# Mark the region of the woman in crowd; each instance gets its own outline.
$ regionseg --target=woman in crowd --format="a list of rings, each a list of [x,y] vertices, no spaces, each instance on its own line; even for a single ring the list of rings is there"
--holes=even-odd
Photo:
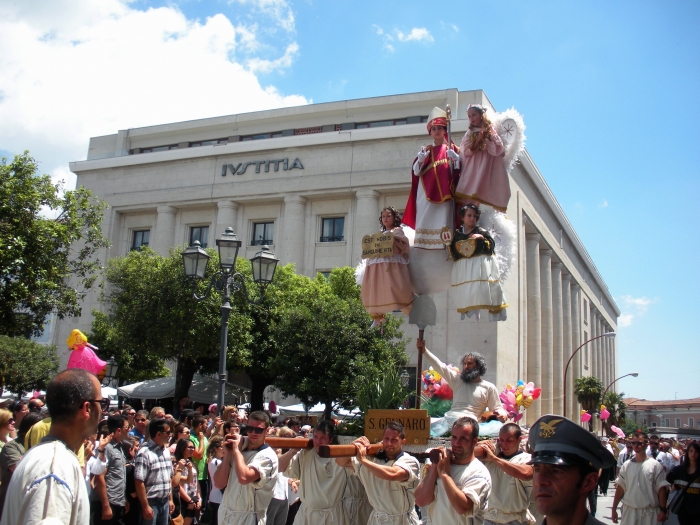
[[[199,512],[202,506],[200,498],[197,467],[192,460],[195,448],[194,443],[187,439],[180,439],[177,443],[175,453],[175,458],[177,462],[184,459],[184,469],[181,475],[179,487],[179,491],[181,506],[181,514],[184,519],[184,525],[191,525],[193,519],[199,516]]]
[[[129,510],[123,516],[123,521],[124,525],[139,525],[141,510],[140,503],[137,497],[134,478],[134,461],[139,448],[139,440],[133,436],[128,439],[123,439],[120,443],[120,447],[123,451],[126,462],[126,490],[126,499],[129,504]]]
[[[223,441],[223,437],[219,436],[214,436],[209,442],[207,453],[209,476],[212,480],[217,468],[221,463],[224,454]],[[209,500],[208,511],[211,517],[209,525],[218,525],[218,510],[221,503],[223,491],[217,488],[212,484],[211,490],[209,494]]]
[[[700,458],[700,445],[696,442],[691,442],[686,449],[684,460],[682,464],[673,468],[668,474],[666,480],[673,485],[675,491],[684,491],[682,504],[677,514],[680,525],[697,525],[700,521],[700,472],[698,465]]]
[[[179,440],[184,439],[189,440],[190,436],[190,430],[185,424],[178,423],[173,426],[173,434],[169,446],[169,450],[172,456],[175,454],[177,444]]]
[[[0,450],[12,439],[11,434],[15,432],[15,421],[13,417],[13,413],[8,410],[4,409],[0,409]]]
[[[21,460],[25,452],[24,445],[24,438],[26,434],[33,425],[45,417],[38,413],[29,413],[23,416],[22,423],[20,423],[18,433],[16,438],[5,445],[0,453],[0,518],[2,515],[2,511],[4,504],[6,492],[14,470]]]
[[[13,404],[11,409],[15,422],[15,426],[17,429],[21,426],[21,422],[25,416],[29,413],[29,409],[26,402],[19,400]]]

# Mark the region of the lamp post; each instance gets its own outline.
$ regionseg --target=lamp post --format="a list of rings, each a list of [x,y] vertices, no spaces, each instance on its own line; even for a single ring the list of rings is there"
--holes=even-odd
[[[105,375],[103,379],[103,386],[110,386],[112,382],[117,376],[119,366],[113,356],[108,360],[106,362],[106,368]]]
[[[242,243],[237,237],[232,228],[228,227],[216,242],[219,253],[220,269],[212,276],[208,287],[204,295],[198,296],[195,291],[198,280],[203,279],[205,274],[209,256],[196,241],[182,253],[183,264],[185,275],[191,282],[192,297],[197,301],[206,300],[210,295],[213,288],[224,295],[220,309],[222,321],[218,381],[218,409],[220,416],[223,412],[227,371],[226,366],[228,326],[230,314],[232,309],[230,302],[231,293],[240,292],[250,304],[259,304],[263,299],[267,286],[272,282],[278,261],[270,251],[268,246],[264,246],[251,260],[253,280],[260,288],[260,297],[256,300],[249,299],[243,275],[235,271],[235,263]]]
[[[619,380],[627,376],[638,377],[639,373],[633,372],[635,373],[630,373],[619,377],[609,384],[603,393],[602,398],[601,396],[601,401],[602,403],[605,396],[605,395],[612,385]]]
[[[567,402],[567,390],[566,386],[567,384],[566,379],[569,365],[573,358],[583,346],[597,339],[605,337],[615,337],[616,333],[614,332],[607,332],[607,333],[599,335],[586,341],[579,346],[572,354],[569,358],[566,364],[564,372],[564,379],[563,383],[564,387],[564,393],[563,414],[566,418]]]

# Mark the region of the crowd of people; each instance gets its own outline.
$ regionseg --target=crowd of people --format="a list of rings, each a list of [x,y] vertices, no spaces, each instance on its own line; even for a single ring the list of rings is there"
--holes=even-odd
[[[465,415],[453,421],[449,445],[417,457],[404,451],[405,430],[397,421],[386,424],[380,452],[370,454],[370,442],[364,436],[354,440],[354,457],[322,458],[321,447],[334,443],[336,427],[332,420],[322,420],[312,427],[295,418],[273,417],[266,411],[247,413],[234,406],[190,408],[185,400],[171,416],[161,406],[139,411],[128,405],[111,411],[95,375],[75,368],[57,374],[46,390],[46,407],[41,399],[15,402],[8,410],[0,409],[0,513],[0,525],[43,523],[153,525],[206,523],[228,525],[328,525],[509,524],[597,524],[593,494],[605,493],[611,480],[615,482],[613,520],[627,525],[656,523],[667,519],[670,499],[683,498],[676,510],[681,525],[700,523],[700,446],[696,441],[674,442],[637,432],[621,440],[599,439],[569,419],[552,415],[542,416],[527,433],[515,423],[503,424],[497,440],[479,441],[478,419]],[[265,441],[267,437],[300,438],[284,449],[273,449]]]

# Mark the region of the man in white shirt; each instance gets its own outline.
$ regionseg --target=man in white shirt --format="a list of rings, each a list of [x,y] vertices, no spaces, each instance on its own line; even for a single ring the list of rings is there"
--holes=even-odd
[[[470,518],[469,524],[483,525],[487,503],[491,490],[491,478],[488,470],[474,455],[474,450],[478,440],[479,424],[471,417],[461,417],[452,426],[451,448],[447,450],[442,447],[438,448],[440,460],[435,464],[426,464],[427,472],[414,492],[416,504],[421,508],[429,505],[428,514],[430,523],[437,525],[460,525],[466,523],[465,518]]]
[[[662,450],[659,436],[655,435],[651,435],[649,438],[649,444],[646,449],[646,455],[654,459],[660,463],[666,473],[668,473],[673,466],[673,461],[669,454]]]
[[[632,448],[632,445],[630,441],[632,435],[625,439],[625,450],[621,451],[618,456],[617,464],[616,477],[619,473],[620,468],[622,467],[624,463],[634,457],[634,452]]]
[[[82,369],[68,369],[54,377],[47,388],[46,400],[52,420],[49,434],[37,445],[27,452],[15,470],[7,492],[1,525],[33,525],[52,518],[56,521],[68,525],[82,525],[90,522],[90,510],[87,492],[77,454],[85,439],[95,432],[103,411],[109,407],[109,399],[102,399],[100,383],[94,375]]]

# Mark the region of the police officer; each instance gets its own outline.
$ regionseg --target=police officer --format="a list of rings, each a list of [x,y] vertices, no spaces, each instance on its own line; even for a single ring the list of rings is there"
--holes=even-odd
[[[538,511],[546,516],[541,525],[597,525],[602,523],[590,515],[586,507],[587,495],[597,487],[599,469],[609,468],[615,464],[615,458],[600,442],[596,437],[572,421],[561,416],[553,415],[545,415],[535,422],[529,433],[529,443],[533,452],[530,464],[534,467],[533,490]]]

